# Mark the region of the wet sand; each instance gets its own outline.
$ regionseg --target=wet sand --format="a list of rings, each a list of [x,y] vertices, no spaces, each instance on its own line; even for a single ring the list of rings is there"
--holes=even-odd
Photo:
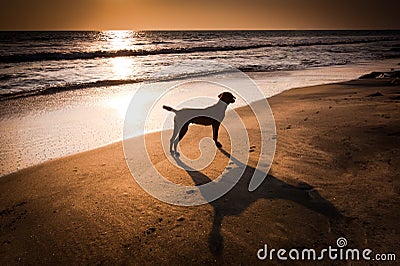
[[[237,185],[223,197],[209,204],[196,207],[181,207],[169,205],[156,200],[141,189],[133,179],[125,162],[121,142],[115,144],[34,166],[0,178],[0,218],[1,222],[0,257],[1,264],[25,263],[32,264],[68,263],[93,264],[107,263],[156,264],[212,263],[249,264],[271,262],[258,260],[256,252],[266,244],[271,248],[313,248],[317,250],[336,245],[337,238],[346,237],[348,248],[372,249],[374,253],[397,253],[400,247],[398,226],[400,199],[399,195],[400,135],[400,87],[386,79],[368,79],[334,84],[293,89],[268,99],[276,120],[277,136],[276,154],[269,176],[255,192],[248,192],[248,183],[257,163],[260,144],[256,123],[248,107],[241,107],[238,111],[245,122],[254,148],[244,174]],[[176,170],[160,153],[162,144],[158,132],[146,136],[150,156],[153,162],[175,182],[196,184],[214,179],[226,165],[229,152],[218,150],[215,160],[205,171],[191,172]],[[197,147],[200,137],[211,135],[210,129],[192,125],[182,144],[183,153],[196,157],[197,151],[186,147]],[[221,131],[220,139],[221,143],[229,143],[227,134]],[[279,263],[275,256],[273,263]]]
[[[69,90],[53,94],[46,94],[30,97],[0,101],[0,157],[0,177],[22,169],[54,159],[103,146],[118,141],[122,139],[126,110],[136,90],[142,84],[136,83],[127,85]],[[247,73],[256,83],[266,97],[270,97],[288,89],[350,80],[373,71],[387,71],[398,66],[398,59],[389,59],[362,64],[325,67],[291,71],[259,72],[251,72]],[[177,104],[197,96],[196,91],[192,87],[188,90],[177,90],[168,97],[163,97],[168,104]],[[202,96],[210,96],[213,100],[216,96],[215,88],[207,89],[203,87],[199,90]],[[161,131],[160,124],[150,122],[149,128],[154,131]],[[166,112],[162,108],[157,115],[161,120]],[[245,104],[238,101],[231,108],[236,108]]]

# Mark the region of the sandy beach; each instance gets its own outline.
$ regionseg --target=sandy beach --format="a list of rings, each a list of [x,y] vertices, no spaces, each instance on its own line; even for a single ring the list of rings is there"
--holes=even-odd
[[[255,192],[248,192],[248,183],[258,161],[260,141],[255,120],[249,107],[240,107],[238,112],[246,125],[254,151],[250,151],[250,160],[238,184],[225,195],[212,203],[194,207],[178,207],[158,201],[141,189],[132,176],[125,161],[121,142],[30,167],[0,178],[0,260],[1,264],[134,264],[238,264],[279,263],[278,259],[262,261],[257,258],[257,251],[265,245],[274,249],[308,248],[321,249],[336,245],[339,236],[347,239],[347,248],[370,249],[374,253],[398,253],[400,233],[398,228],[400,199],[399,167],[400,163],[400,87],[391,78],[358,80],[289,90],[268,99],[276,121],[277,139],[276,153],[269,176]],[[153,133],[146,136],[150,158],[161,172],[165,172],[172,181],[184,184],[197,184],[211,181],[225,168],[229,156],[228,147],[218,151],[212,164],[201,172],[188,172],[174,168],[162,154],[160,133]],[[212,136],[209,127],[191,126],[188,134],[193,137],[184,138],[181,145],[184,153],[195,158],[199,151],[187,147],[198,147],[199,140],[205,136]],[[222,143],[229,143],[227,133],[222,131],[219,138]]]

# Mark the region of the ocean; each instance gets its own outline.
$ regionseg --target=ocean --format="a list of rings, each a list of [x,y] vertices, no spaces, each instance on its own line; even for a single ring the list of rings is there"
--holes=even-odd
[[[32,95],[48,90],[54,91],[136,83],[148,80],[171,79],[180,75],[195,74],[189,67],[188,73],[171,73],[160,75],[162,68],[183,60],[216,60],[246,72],[259,71],[278,71],[306,69],[316,67],[352,64],[398,57],[400,56],[400,31],[292,31],[118,31],[87,31],[0,32],[0,98],[8,98],[18,95]],[[205,65],[203,70],[211,72],[215,70]]]
[[[222,70],[207,62],[221,62],[246,72],[259,87],[266,98],[291,88],[343,81],[356,78],[371,71],[388,71],[392,68],[399,68],[400,56],[400,31],[168,31],[158,32],[154,31],[136,32],[132,31],[76,32],[19,32],[0,32],[0,176],[44,162],[109,144],[122,139],[126,110],[135,92],[146,81],[168,81],[183,77],[208,74],[219,75]],[[213,98],[218,94],[201,87],[187,91],[178,91],[165,101],[172,106],[197,94]],[[155,115],[160,118],[149,122],[149,131],[160,131],[160,119],[167,114],[160,108]],[[176,71],[162,71],[180,62],[189,62],[186,67]],[[198,67],[190,67],[191,60],[196,60]],[[231,107],[236,108],[243,104],[239,100]]]

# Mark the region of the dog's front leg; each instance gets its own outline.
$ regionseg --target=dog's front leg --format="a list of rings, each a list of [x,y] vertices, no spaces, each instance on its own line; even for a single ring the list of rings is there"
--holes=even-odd
[[[170,154],[174,154],[175,151],[176,153],[176,146],[175,144],[179,131],[179,127],[175,120],[174,121],[174,130],[172,135],[170,139],[170,144],[169,148],[170,150]],[[175,150],[173,150],[173,146],[175,149]]]
[[[218,123],[214,123],[212,124],[213,132],[213,139],[215,143],[215,145],[219,148],[223,147],[221,146],[223,145],[219,142],[218,141],[218,134],[220,125],[219,121]]]

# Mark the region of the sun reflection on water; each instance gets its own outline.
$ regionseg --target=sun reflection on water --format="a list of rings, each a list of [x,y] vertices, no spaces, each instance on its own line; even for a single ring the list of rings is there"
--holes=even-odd
[[[126,50],[131,49],[132,46],[135,42],[135,35],[133,31],[104,31],[103,33],[104,37],[108,42],[110,48],[115,51],[120,50]]]
[[[126,79],[131,76],[134,71],[134,63],[133,59],[126,57],[117,57],[111,59],[112,66],[112,70],[116,79]]]
[[[116,52],[123,50],[130,50],[134,49],[136,39],[134,31],[104,31],[103,36],[108,42],[108,49]],[[113,77],[113,79],[118,80],[124,80],[132,78],[138,67],[136,61],[134,57],[120,57],[116,57],[110,58],[110,65]],[[121,94],[117,93],[117,94],[110,98],[106,100],[106,106],[116,111],[119,117],[122,118],[124,117],[130,101],[132,95]]]
[[[134,31],[103,31],[104,38],[108,41],[108,48],[114,51],[127,50],[131,50],[135,40]],[[133,58],[129,57],[115,57],[111,59],[112,69],[115,79],[127,79],[133,72],[133,66],[134,62]]]

